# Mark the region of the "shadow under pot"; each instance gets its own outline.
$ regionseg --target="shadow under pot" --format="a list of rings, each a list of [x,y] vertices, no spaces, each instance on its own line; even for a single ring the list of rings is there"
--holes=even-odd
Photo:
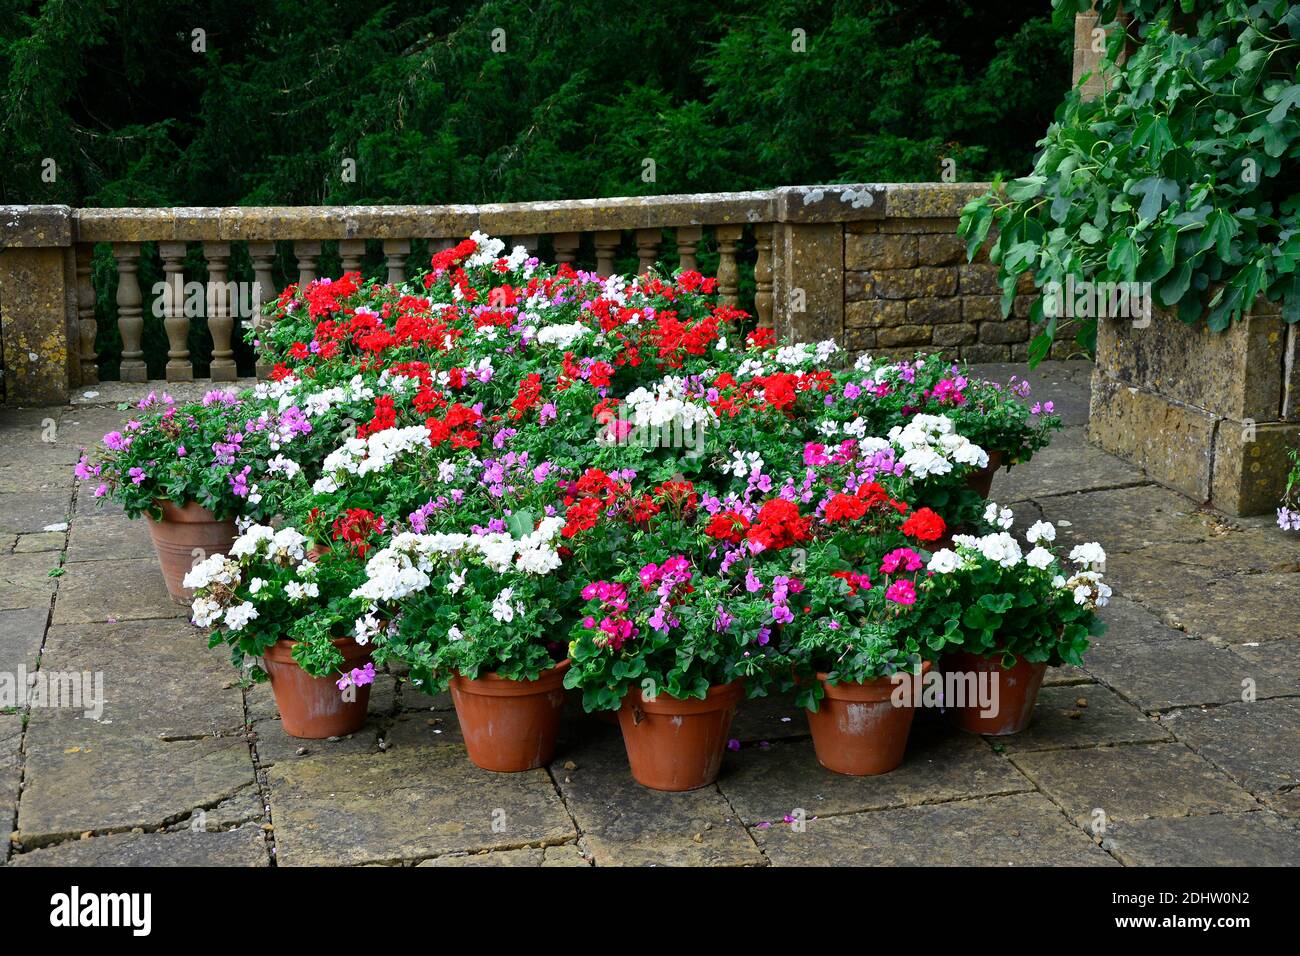
[[[218,520],[211,511],[194,502],[179,506],[171,502],[161,501],[162,521],[148,517],[147,526],[160,563],[165,584],[170,597],[175,603],[189,605],[193,598],[193,590],[183,587],[183,579],[195,564],[214,554],[228,554],[237,534],[234,519]]]
[[[818,673],[816,678],[822,682],[824,694],[817,711],[805,710],[819,764],[829,770],[846,775],[863,776],[887,773],[901,764],[904,758],[915,711],[913,703],[920,688],[916,686],[931,668],[930,662],[923,662],[921,675],[898,674],[899,682],[890,677],[881,677],[867,682],[843,682],[833,685],[826,682],[827,673]]]
[[[633,778],[644,787],[664,791],[685,791],[697,789],[715,781],[719,772],[731,724],[738,704],[744,695],[743,681],[711,686],[705,699],[678,699],[662,694],[647,700],[640,690],[633,690],[625,697],[618,715]]]
[[[343,691],[336,684],[340,675],[362,667],[371,661],[371,652],[346,636],[332,641],[345,657],[341,673],[328,677],[314,677],[301,668],[291,655],[296,641],[281,640],[266,650],[263,657],[263,667],[268,673],[284,730],[289,736],[306,739],[322,739],[345,736],[360,730],[367,721],[371,684],[366,684]]]
[[[565,700],[564,677],[571,663],[567,659],[538,675],[536,680],[511,680],[489,671],[472,680],[458,674],[450,680],[450,691],[470,760],[478,767],[495,772],[520,772],[544,766],[553,759]]]
[[[949,718],[954,725],[967,732],[997,736],[1016,734],[1024,730],[1030,722],[1047,666],[1046,662],[1033,663],[1019,657],[1011,668],[1002,668],[1001,656],[983,657],[962,650],[944,655],[941,667],[945,675],[945,694],[949,694],[950,684],[963,698],[956,707],[947,702]],[[946,678],[950,674],[962,675],[959,681],[951,682]]]
[[[986,467],[969,475],[966,482],[968,487],[976,492],[982,497],[986,499],[990,496],[992,484],[997,473],[1003,463],[1003,454],[999,451],[988,452],[988,463]]]

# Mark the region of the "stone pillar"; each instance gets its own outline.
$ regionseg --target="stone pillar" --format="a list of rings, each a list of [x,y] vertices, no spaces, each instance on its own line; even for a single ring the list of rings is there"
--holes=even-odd
[[[338,242],[342,272],[360,272],[364,259],[366,242],[361,239],[345,239]]]
[[[387,272],[387,283],[398,286],[406,280],[406,260],[410,252],[410,240],[403,239],[397,240],[384,240],[382,244]]]
[[[638,254],[638,267],[637,271],[639,275],[646,274],[655,264],[662,236],[660,228],[647,228],[636,230],[636,242]]]
[[[757,253],[755,268],[755,307],[758,328],[773,328],[773,272],[772,253],[773,225],[765,223],[755,226]]]
[[[680,268],[684,271],[694,271],[698,269],[696,256],[698,245],[702,236],[702,226],[683,226],[676,229],[676,237]]]
[[[230,244],[223,242],[209,242],[204,244],[204,253],[208,263],[209,277],[206,290],[207,324],[212,340],[212,355],[209,375],[213,381],[234,381],[237,377],[232,345],[234,322],[233,314],[237,299],[228,282],[228,263],[230,255]]]
[[[1300,357],[1295,329],[1284,324],[1276,305],[1260,298],[1249,315],[1223,332],[1212,332],[1203,324],[1188,326],[1167,310],[1156,310],[1149,320],[1107,318],[1099,320],[1096,367],[1093,379],[1088,437],[1101,447],[1145,469],[1150,478],[1195,500],[1235,515],[1267,514],[1275,507],[1283,489],[1288,466],[1286,451],[1300,439]]]
[[[0,344],[3,348],[0,383],[6,405],[49,405],[65,403],[79,374],[77,319],[75,290],[76,274],[72,260],[70,208],[62,206],[0,207],[3,241],[0,245]]]
[[[557,264],[571,264],[576,260],[580,245],[581,234],[577,232],[556,233],[552,239]]]
[[[1089,74],[1080,91],[1083,99],[1092,99],[1106,92],[1107,80],[1098,68],[1104,55],[1110,38],[1109,32],[1104,28],[1094,7],[1089,13],[1076,13],[1073,57],[1072,86],[1078,87],[1084,75]],[[1121,15],[1117,25],[1113,25],[1110,29],[1126,28],[1129,21],[1127,16]],[[1118,61],[1122,63],[1126,57],[1128,50],[1121,50]]]
[[[118,310],[118,326],[122,341],[122,350],[119,377],[122,382],[144,383],[147,379],[147,368],[143,357],[142,344],[143,324],[142,301],[138,278],[139,259],[141,250],[139,242],[120,242],[113,245],[118,268],[118,285],[116,295],[116,303]]]
[[[163,295],[163,321],[169,345],[168,360],[165,371],[166,380],[170,382],[193,381],[193,369],[188,348],[190,318],[186,313],[186,301],[183,270],[187,249],[186,242],[159,242],[159,252],[162,259],[165,276],[165,287]]]
[[[738,225],[720,225],[715,228],[715,237],[717,242],[719,257],[717,272],[717,289],[720,303],[729,306],[734,307],[738,305],[738,273],[736,257],[737,245],[742,235],[743,227]]]
[[[622,235],[617,231],[598,231],[595,235],[595,246],[597,258],[597,274],[607,277],[612,274],[614,269],[614,259]]]
[[[96,298],[92,273],[94,248],[92,244],[82,243],[75,246],[75,258],[78,332],[80,365],[79,384],[84,387],[98,384],[99,380],[95,343],[97,335]]]

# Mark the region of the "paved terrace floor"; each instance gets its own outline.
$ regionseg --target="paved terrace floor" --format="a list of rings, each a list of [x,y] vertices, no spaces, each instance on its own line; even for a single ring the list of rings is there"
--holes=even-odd
[[[1063,539],[1102,541],[1117,596],[1106,613],[1111,629],[1080,668],[1051,672],[1029,730],[997,741],[950,730],[937,712],[919,712],[905,764],[876,779],[839,776],[817,765],[803,716],[785,699],[743,704],[718,784],[687,794],[652,793],[631,781],[617,729],[577,712],[568,716],[557,760],[548,768],[509,776],[478,770],[468,762],[449,700],[426,698],[391,674],[377,682],[365,731],[335,742],[299,742],[283,734],[268,686],[240,690],[221,650],[213,651],[166,596],[145,526],[94,504],[75,488],[70,466],[123,415],[103,405],[0,412],[0,671],[102,671],[108,704],[100,721],[58,708],[0,712],[0,847],[9,865],[114,864],[520,866],[882,864],[1300,864],[1300,536],[1280,533],[1268,519],[1228,520],[1148,481],[1141,472],[1087,445],[1088,365],[1048,362],[1032,375],[1038,397],[1054,399],[1069,426],[1047,452],[996,480],[994,498],[1016,505],[1022,526],[1044,516],[1059,523]],[[799,808],[811,819],[801,833],[781,821]],[[998,365],[986,373],[1004,377],[1023,368]]]

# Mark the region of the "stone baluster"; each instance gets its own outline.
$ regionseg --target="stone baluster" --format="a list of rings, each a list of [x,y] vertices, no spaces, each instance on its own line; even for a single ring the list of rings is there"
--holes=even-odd
[[[122,353],[119,377],[123,382],[145,382],[148,377],[141,344],[143,328],[141,291],[138,282],[138,262],[140,254],[140,244],[128,242],[113,245],[119,276],[116,298],[118,310],[118,325],[122,340]]]
[[[166,380],[170,382],[189,382],[194,378],[188,345],[190,322],[185,310],[186,303],[184,269],[187,246],[183,241],[159,242],[159,252],[162,259],[165,278],[162,299],[163,322],[168,341],[168,359],[165,370]]]
[[[718,225],[715,230],[719,254],[719,263],[717,273],[717,285],[721,303],[733,307],[738,304],[738,274],[736,260],[736,251],[743,227],[739,225]]]
[[[646,274],[655,264],[662,235],[660,228],[649,228],[636,230],[636,241],[638,256],[638,274]]]
[[[614,260],[621,238],[621,233],[617,231],[600,231],[595,234],[595,246],[597,258],[597,273],[602,276],[610,276],[614,270]]]
[[[204,251],[208,264],[209,274],[206,299],[208,328],[213,342],[210,376],[213,381],[234,381],[237,376],[231,342],[234,323],[233,314],[234,306],[228,281],[228,262],[230,254],[230,244],[225,242],[204,243]]]
[[[755,267],[755,310],[757,314],[757,325],[762,328],[774,328],[773,307],[774,303],[773,288],[773,226],[769,223],[755,225],[757,256]]]
[[[677,247],[681,270],[698,270],[696,254],[703,230],[701,226],[683,226],[676,230]]]
[[[339,253],[343,272],[357,272],[361,270],[365,252],[365,240],[359,239],[347,239],[339,241]]]
[[[95,348],[97,329],[95,314],[96,295],[93,283],[93,244],[80,244],[75,248],[76,264],[76,282],[80,375],[79,381],[82,386],[98,384],[99,380]]]
[[[406,259],[410,252],[410,241],[406,239],[389,239],[383,241],[382,245],[387,271],[387,283],[395,285],[403,283],[406,278]]]
[[[538,248],[539,240],[538,235],[523,235],[513,236],[511,242],[508,247],[508,251],[519,245],[524,246],[528,252],[529,256],[535,256]]]
[[[572,263],[576,260],[581,238],[580,234],[576,232],[558,233],[553,236],[553,244],[557,264]]]
[[[254,285],[252,297],[254,309],[252,326],[256,331],[266,327],[267,321],[262,314],[262,307],[277,297],[278,291],[275,286],[273,267],[276,251],[275,242],[254,242],[247,245],[254,272]],[[261,379],[270,373],[272,366],[259,358],[256,367],[256,375]]]
[[[295,241],[294,246],[294,252],[297,262],[299,275],[298,280],[299,287],[304,287],[309,283],[317,278],[318,263],[321,252],[321,243],[317,241]]]

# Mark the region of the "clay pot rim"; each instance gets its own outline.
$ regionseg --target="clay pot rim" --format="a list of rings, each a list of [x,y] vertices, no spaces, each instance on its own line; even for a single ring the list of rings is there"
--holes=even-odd
[[[224,523],[234,518],[218,519],[213,511],[199,504],[194,500],[188,500],[181,506],[170,500],[158,498],[154,501],[163,514],[163,521],[188,524]],[[157,519],[147,515],[150,521],[157,523]]]
[[[678,699],[666,694],[660,694],[652,701],[645,700],[639,689],[630,690],[624,699],[623,706],[639,706],[645,713],[668,715],[692,715],[719,710],[738,702],[743,697],[745,690],[743,679],[738,679],[727,684],[711,685],[705,699],[694,698]]]
[[[840,682],[834,685],[827,682],[828,672],[817,672],[816,677],[822,684],[826,699],[858,702],[876,702],[889,700],[896,686],[891,677],[883,676],[864,682]],[[924,677],[932,668],[932,662],[923,660],[920,677]],[[907,676],[915,679],[918,675],[907,672]]]
[[[552,667],[542,671],[535,680],[516,680],[500,676],[496,671],[483,672],[476,678],[469,678],[457,673],[450,680],[458,692],[482,696],[515,697],[547,693],[562,686],[564,676],[572,663],[567,657]]]
[[[359,644],[351,637],[332,638],[332,643],[343,653],[345,665],[351,665],[369,659],[372,651],[367,647]],[[263,652],[263,657],[279,664],[291,664],[298,667],[298,662],[292,658],[292,649],[299,641],[283,638],[277,641]],[[354,648],[355,652],[349,652]]]
[[[1009,668],[1001,666],[1002,652],[994,652],[988,655],[980,654],[962,649],[944,653],[945,659],[961,656],[971,660],[987,664],[989,670],[1008,671],[1020,666],[1032,668],[1039,667],[1047,668],[1048,661],[1033,662],[1028,660],[1022,655],[1015,655],[1016,662]]]

